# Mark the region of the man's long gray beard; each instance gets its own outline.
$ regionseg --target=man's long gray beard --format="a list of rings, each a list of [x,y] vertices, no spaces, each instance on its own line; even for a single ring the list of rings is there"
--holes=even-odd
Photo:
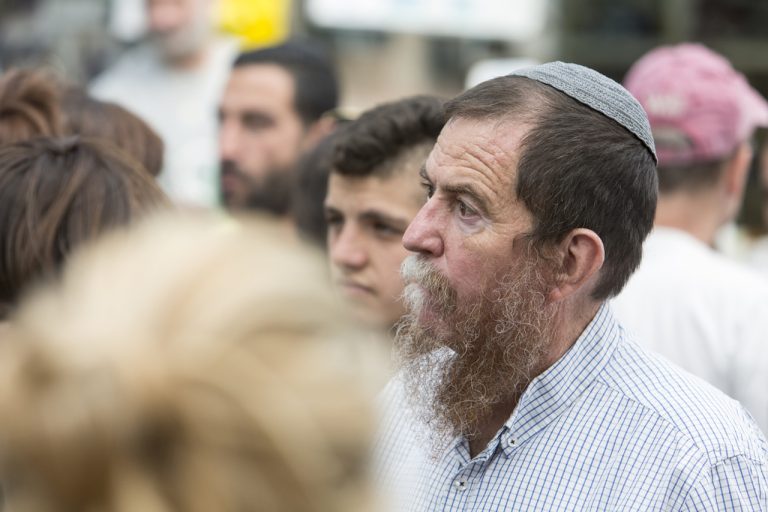
[[[525,262],[511,269],[486,287],[487,292],[472,303],[461,305],[456,293],[442,276],[419,256],[411,256],[403,263],[402,272],[407,285],[403,296],[410,312],[398,323],[395,344],[406,394],[418,419],[426,424],[433,449],[439,451],[458,434],[470,439],[478,435],[482,425],[491,415],[495,407],[502,403],[515,403],[541,368],[544,352],[551,340],[554,306],[547,304],[545,296],[546,280],[542,275],[535,260]],[[420,316],[420,311],[425,308],[434,318]]]

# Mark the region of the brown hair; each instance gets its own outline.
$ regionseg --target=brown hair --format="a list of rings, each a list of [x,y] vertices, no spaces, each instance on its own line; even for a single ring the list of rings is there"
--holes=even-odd
[[[377,360],[363,335],[351,328],[327,289],[324,264],[275,223],[169,216],[151,219],[135,228],[112,233],[71,259],[60,285],[36,293],[21,308],[0,348],[0,437],[0,477],[6,482],[9,507],[17,512],[85,511],[220,512],[352,512],[368,510],[365,467],[372,424],[371,400],[379,384]]]
[[[254,65],[278,65],[293,77],[294,95],[293,105],[296,112],[306,126],[318,121],[322,116],[336,108],[338,103],[339,88],[334,65],[317,42],[292,40],[279,45],[264,47],[243,52],[233,62],[233,69]]]
[[[613,120],[549,86],[527,78],[516,76],[506,76],[486,81],[445,104],[448,117],[496,120],[512,119],[531,126],[521,144],[516,183],[516,194],[534,216],[534,226],[530,237],[537,246],[558,242],[573,229],[586,228],[595,232],[602,240],[605,250],[605,262],[592,296],[598,300],[617,295],[641,260],[643,241],[652,228],[657,196],[657,179],[655,163],[651,154],[638,138]]]
[[[166,205],[167,199],[151,177],[132,160],[113,148],[96,139],[64,138],[40,138],[0,147],[0,268],[0,302],[7,307],[15,303],[20,293],[32,281],[57,271],[73,249],[104,231],[128,223],[147,211]]]
[[[104,139],[115,145],[131,157],[140,162],[151,175],[158,176],[162,169],[164,153],[164,144],[161,138],[145,121],[119,105],[94,99],[81,89],[72,86],[65,90],[62,96],[61,107],[64,114],[64,133]]]
[[[62,121],[59,106],[59,90],[55,78],[45,71],[28,69],[11,69],[0,75],[0,145],[26,140],[36,136],[50,136],[62,134]]]
[[[659,193],[668,194],[681,191],[692,192],[702,191],[715,186],[722,176],[728,164],[736,154],[735,150],[726,156],[715,160],[684,165],[659,165],[658,170]]]
[[[406,150],[424,144],[433,145],[444,125],[445,119],[442,100],[429,96],[415,96],[398,101],[383,104],[367,111],[354,121],[338,130],[332,162],[332,172],[347,176],[365,177],[373,174],[386,175],[391,169],[385,163],[392,161]]]

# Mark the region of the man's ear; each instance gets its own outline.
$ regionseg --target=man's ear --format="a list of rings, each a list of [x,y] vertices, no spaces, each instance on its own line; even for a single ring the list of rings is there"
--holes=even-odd
[[[724,199],[726,206],[726,220],[730,220],[736,216],[741,205],[752,159],[754,154],[751,146],[749,142],[744,142],[739,145],[731,158],[727,161],[722,175]]]
[[[309,125],[303,140],[302,146],[302,150],[306,151],[312,148],[333,131],[336,127],[337,121],[331,116],[326,115]]]
[[[561,301],[571,296],[589,283],[602,267],[605,259],[605,250],[601,239],[594,231],[582,228],[571,230],[558,245],[555,278],[555,287],[550,291],[549,298],[552,302]]]

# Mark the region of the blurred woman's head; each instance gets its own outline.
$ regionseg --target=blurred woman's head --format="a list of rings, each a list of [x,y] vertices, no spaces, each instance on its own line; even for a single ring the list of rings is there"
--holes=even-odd
[[[11,69],[0,75],[0,146],[40,136],[53,136],[62,134],[62,115],[59,107],[60,95],[60,90],[54,77],[47,72],[41,70],[27,69]]]
[[[158,176],[162,170],[164,154],[164,143],[160,137],[144,120],[117,104],[98,100],[88,95],[86,91],[75,87],[69,87],[64,90],[61,100],[61,106],[64,118],[63,133],[104,139],[118,147],[129,156],[137,160],[152,176]]]
[[[0,75],[0,146],[43,136],[56,136],[77,135],[92,138],[97,138],[114,145],[131,158],[136,159],[152,176],[157,176],[162,169],[164,154],[164,144],[161,138],[144,120],[117,104],[98,100],[90,96],[84,88],[67,84],[53,73],[43,69],[12,68]]]
[[[372,377],[376,364],[366,356],[365,339],[352,329],[329,296],[322,263],[277,226],[263,222],[248,224],[208,219],[185,219],[172,216],[153,219],[135,229],[113,233],[77,255],[68,265],[62,283],[32,296],[20,310],[0,351],[0,478],[7,482],[6,495],[14,512],[37,512],[102,510],[116,512],[311,512],[366,510],[365,466],[371,421],[370,400],[379,382]]]
[[[167,199],[151,176],[134,161],[112,146],[95,139],[68,138],[39,138],[0,147],[0,302],[6,309],[14,305],[25,288],[37,280],[56,273],[72,251],[81,244],[114,227],[125,225],[146,213],[167,205]]]

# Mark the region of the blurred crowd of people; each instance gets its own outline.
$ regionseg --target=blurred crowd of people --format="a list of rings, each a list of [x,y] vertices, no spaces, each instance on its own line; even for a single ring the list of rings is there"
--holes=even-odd
[[[717,250],[717,235],[737,217],[751,168],[768,184],[768,152],[757,143],[768,124],[768,102],[725,57],[698,43],[658,47],[634,63],[622,85],[587,67],[559,62],[517,68],[484,80],[452,99],[419,94],[373,106],[354,116],[342,111],[334,60],[318,43],[299,39],[248,50],[212,31],[211,0],[146,0],[149,36],[88,85],[74,84],[44,68],[8,68],[0,74],[0,478],[5,508],[14,511],[84,511],[639,510],[768,510],[768,280],[762,239],[743,262]]]

